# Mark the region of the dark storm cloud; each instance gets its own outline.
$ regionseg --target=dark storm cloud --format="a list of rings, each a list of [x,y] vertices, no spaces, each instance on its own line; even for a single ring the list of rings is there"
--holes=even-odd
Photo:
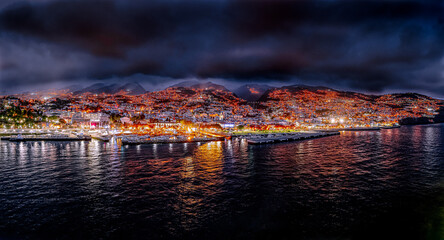
[[[108,1],[57,1],[47,4],[29,4],[25,3],[12,6],[4,10],[0,18],[2,29],[38,37],[45,40],[69,44],[91,51],[94,55],[103,56],[121,56],[126,47],[138,45],[149,42],[156,42],[183,32],[199,27],[199,21],[205,19],[211,19],[215,9],[212,5],[202,2],[198,4],[170,3],[153,2],[149,4],[142,4]]]
[[[129,1],[78,1],[41,1],[9,5],[0,12],[1,83],[5,85],[84,79],[104,79],[141,74],[174,78],[196,77],[205,78],[220,78],[238,82],[255,81],[279,81],[312,83],[320,83],[335,87],[378,92],[394,89],[416,90],[442,96],[438,89],[443,89],[444,21],[444,8],[440,1],[349,1]]]

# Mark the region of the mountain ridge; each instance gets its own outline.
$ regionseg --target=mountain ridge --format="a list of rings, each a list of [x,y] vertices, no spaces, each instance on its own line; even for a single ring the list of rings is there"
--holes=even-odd
[[[74,95],[78,95],[86,93],[101,94],[101,93],[110,94],[117,94],[122,92],[129,95],[138,95],[143,94],[147,92],[139,83],[135,82],[130,82],[132,83],[125,83],[121,84],[115,83],[110,84],[100,83],[96,83],[94,84],[79,90],[73,92]]]
[[[171,88],[177,88],[181,87],[193,89],[211,89],[224,91],[233,92],[229,90],[224,86],[219,84],[216,84],[210,81],[205,82],[195,81],[183,81],[185,82],[178,83],[166,88],[166,89]]]

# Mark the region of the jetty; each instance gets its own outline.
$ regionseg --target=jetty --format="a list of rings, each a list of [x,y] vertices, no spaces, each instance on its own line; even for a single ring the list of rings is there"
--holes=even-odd
[[[377,131],[381,130],[381,127],[356,127],[352,128],[338,128],[326,129],[322,129],[322,131],[329,132],[346,131]]]
[[[91,140],[91,137],[84,135],[75,136],[73,135],[64,135],[60,134],[62,135],[37,135],[39,136],[31,135],[27,135],[23,136],[19,135],[17,136],[11,137],[7,140],[15,142],[30,141],[86,141]]]
[[[265,134],[255,134],[253,135],[243,136],[240,138],[247,140],[248,143],[253,145],[262,144],[274,143],[294,141],[302,140],[311,139],[330,136],[336,135],[340,135],[340,132],[298,132],[296,133],[287,133]]]

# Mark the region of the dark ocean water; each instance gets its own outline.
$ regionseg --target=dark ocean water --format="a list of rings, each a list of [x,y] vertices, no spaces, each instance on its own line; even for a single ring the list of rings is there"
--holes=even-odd
[[[371,132],[344,132],[339,136],[296,142],[254,146],[238,140],[224,142],[122,146],[114,142],[36,142],[14,143],[0,140],[0,239],[253,239],[444,239],[444,125],[423,125]]]

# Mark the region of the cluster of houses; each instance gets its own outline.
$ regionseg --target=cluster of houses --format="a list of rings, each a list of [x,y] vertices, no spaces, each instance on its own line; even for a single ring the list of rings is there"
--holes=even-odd
[[[110,124],[110,117],[108,114],[99,112],[95,113],[74,112],[62,111],[48,111],[43,114],[49,116],[56,116],[63,120],[67,123],[73,126],[77,127],[90,128],[94,129],[95,128],[108,128]],[[129,122],[129,117],[128,120]],[[125,120],[127,119],[122,119]]]
[[[111,122],[110,115],[105,113],[98,112],[94,113],[74,112],[53,110],[51,111],[46,111],[44,114],[47,116],[54,116],[58,117],[68,124],[74,127],[86,128],[93,129],[98,129],[109,128]],[[179,125],[179,123],[173,122],[157,122],[153,124],[157,127],[167,128],[172,127]],[[118,119],[122,125],[132,125],[136,123],[131,121],[131,117],[125,116]],[[137,121],[138,124],[147,124],[150,122],[143,120],[139,120],[141,121]]]

